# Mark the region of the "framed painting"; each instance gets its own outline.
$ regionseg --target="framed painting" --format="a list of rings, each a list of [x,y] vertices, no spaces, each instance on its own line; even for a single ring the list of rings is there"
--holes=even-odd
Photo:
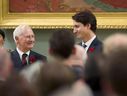
[[[127,27],[127,0],[121,0],[121,2],[119,2],[119,0],[77,0],[0,0],[0,28],[6,28],[11,29],[9,28],[14,28],[18,25],[24,23],[29,25],[33,28],[51,29],[54,28],[72,28],[72,21],[71,16],[77,12],[87,9],[91,10],[96,15],[97,19],[98,28],[101,29],[126,29]]]

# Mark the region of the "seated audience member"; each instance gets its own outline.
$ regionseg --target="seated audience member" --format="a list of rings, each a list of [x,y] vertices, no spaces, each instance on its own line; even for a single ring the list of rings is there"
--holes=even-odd
[[[0,47],[3,47],[4,45],[5,38],[5,34],[3,30],[1,28],[0,30]]]
[[[11,56],[14,66],[15,70],[19,71],[23,68],[39,60],[42,60],[40,61],[44,62],[46,61],[46,57],[42,55],[31,50],[34,46],[35,41],[35,37],[34,33],[31,28],[27,25],[20,25],[14,30],[13,34],[13,38],[15,42],[16,46],[16,49],[15,50],[11,52]]]
[[[123,47],[118,49],[114,51],[110,54],[106,55],[103,64],[104,62],[102,69],[103,75],[102,73],[103,81],[103,86],[105,94],[105,96],[127,96],[127,59],[126,61],[127,55],[127,47],[126,45],[123,49]]]
[[[84,68],[82,68],[84,65],[82,60],[82,56],[77,57],[76,55],[81,53],[77,53],[81,51],[79,51],[79,47],[75,46],[75,39],[73,33],[68,30],[64,29],[60,29],[62,30],[58,30],[53,33],[50,39],[49,44],[49,52],[50,56],[54,59],[50,61],[53,62],[61,62],[61,64],[64,64],[72,67],[76,73],[76,74],[80,74],[81,72],[81,75],[83,71],[82,69]],[[78,61],[77,63],[75,58],[79,58],[78,59],[77,61]],[[85,57],[84,55],[83,57]],[[80,57],[80,61],[79,59]],[[69,63],[70,61],[70,65]],[[73,63],[75,64],[72,64]]]
[[[76,94],[78,94],[77,96],[85,96],[83,95],[87,94],[87,96],[91,96],[93,95],[89,95],[91,94],[91,92],[87,86],[83,81],[82,79],[83,77],[83,72],[84,72],[83,70],[86,58],[87,58],[86,54],[84,54],[85,49],[78,45],[75,45],[75,39],[73,33],[69,31],[65,30],[59,30],[55,32],[54,32],[50,39],[49,45],[50,44],[49,52],[52,57],[54,57],[55,61],[56,61],[60,64],[66,65],[70,67],[72,69],[76,76],[76,81],[73,85],[73,86],[70,90],[72,91],[68,93],[67,91],[67,95],[63,94],[63,96],[76,96]],[[60,96],[55,94],[54,96]],[[70,93],[72,94],[69,95],[69,93]],[[90,94],[89,93],[90,91]]]
[[[39,77],[38,75],[37,86],[38,90],[40,94],[40,96],[49,96],[51,95],[55,92],[59,90],[64,90],[70,88],[72,84],[73,84],[75,80],[75,76],[72,70],[68,67],[62,64],[58,63],[54,64],[56,63],[50,63],[52,64],[48,63],[50,64],[44,64],[42,68],[41,69]]]
[[[104,53],[105,55],[108,54],[112,54],[110,53],[118,50],[122,48],[123,50],[123,48],[127,48],[127,34],[119,33],[115,33],[117,34],[114,34],[108,37],[103,41],[104,43]]]
[[[103,53],[105,57],[104,59],[103,57],[103,63],[102,63],[103,65],[101,69],[103,70],[100,70],[104,73],[102,74],[103,80],[103,84],[101,85],[105,88],[103,88],[106,95],[104,96],[125,96],[127,95],[126,91],[127,93],[126,86],[127,86],[126,83],[127,78],[126,77],[126,65],[127,61],[126,63],[127,49],[126,51],[127,47],[127,34],[123,33],[116,33],[108,37],[103,41],[104,45],[104,46],[103,50],[104,49]]]
[[[27,82],[21,75],[17,74],[14,74],[8,78],[5,82],[0,89],[0,96],[39,96],[35,88],[34,90],[33,87],[30,86]]]
[[[34,63],[27,67],[23,69],[20,73],[28,82],[29,83],[34,86],[39,74],[42,67],[43,67],[44,63],[40,62],[42,61],[38,61]]]
[[[62,61],[67,59],[67,57],[68,59],[70,55],[73,54],[73,53],[75,49],[74,47],[75,43],[75,39],[73,33],[66,29],[58,29],[58,30],[54,32],[50,38],[49,43],[49,52],[50,56],[52,56],[51,60],[52,58],[55,59],[56,61],[60,60],[59,61],[63,60]]]
[[[0,83],[1,83],[7,79],[10,75],[12,70],[12,63],[10,55],[6,49],[2,48],[0,48]]]

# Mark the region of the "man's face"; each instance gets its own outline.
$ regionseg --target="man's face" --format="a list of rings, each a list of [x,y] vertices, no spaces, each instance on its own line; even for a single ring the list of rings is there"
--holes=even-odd
[[[27,51],[31,50],[33,48],[35,41],[35,36],[32,30],[30,29],[25,30],[23,33],[21,33],[16,39],[18,48],[24,52]]]
[[[88,35],[88,26],[86,25],[85,27],[82,23],[78,22],[75,22],[77,21],[73,20],[73,32],[76,36],[78,38],[83,39],[84,38],[87,33]]]

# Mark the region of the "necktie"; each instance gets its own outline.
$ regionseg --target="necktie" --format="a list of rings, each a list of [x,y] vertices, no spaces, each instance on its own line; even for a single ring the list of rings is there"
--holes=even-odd
[[[27,65],[27,59],[26,61],[27,54],[23,54],[22,57],[22,62],[23,66]]]
[[[81,45],[85,48],[88,46],[85,44]]]

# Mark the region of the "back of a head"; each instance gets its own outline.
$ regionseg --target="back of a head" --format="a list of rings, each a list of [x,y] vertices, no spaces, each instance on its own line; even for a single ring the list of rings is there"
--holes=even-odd
[[[48,94],[52,94],[51,93],[56,91],[62,88],[65,88],[71,86],[71,85],[75,80],[75,76],[73,72],[69,67],[65,66],[62,64],[45,64],[42,68],[40,74],[40,75],[37,82],[37,86],[39,89],[39,91],[41,95],[44,94],[44,96],[48,96]]]
[[[51,55],[63,58],[64,59],[68,58],[71,54],[74,47],[75,41],[75,39],[73,33],[66,29],[60,29],[56,31],[55,31],[52,35],[50,39],[49,44],[51,52]]]
[[[22,24],[18,26],[17,26],[14,31],[13,33],[13,37],[14,41],[16,41],[15,37],[20,35],[24,32],[29,29],[32,30],[30,26],[26,24]]]
[[[117,33],[115,34],[114,34],[110,36],[104,40],[104,54],[111,54],[109,53],[114,52],[120,49],[124,49],[125,48],[126,50],[127,46],[127,34]]]
[[[12,63],[9,52],[4,48],[0,48],[0,78],[4,80],[5,79],[8,77],[11,72],[12,67]]]
[[[85,26],[85,25],[90,24],[91,25],[91,29],[94,33],[96,31],[97,25],[97,21],[95,16],[91,11],[87,10],[83,11],[80,11],[82,12],[76,13],[73,17],[72,15],[72,19],[76,21],[76,22],[80,22],[81,23]]]
[[[24,78],[20,75],[16,73],[15,73],[7,79],[4,83],[0,89],[0,96],[38,96],[36,90],[34,90],[34,88],[30,86]]]
[[[104,60],[104,64],[102,72],[103,72],[104,80],[108,81],[108,82],[111,86],[113,90],[113,92],[114,90],[117,95],[118,93],[118,96],[127,96],[127,59],[126,61],[127,55],[127,49],[122,49],[118,50],[107,56]]]

